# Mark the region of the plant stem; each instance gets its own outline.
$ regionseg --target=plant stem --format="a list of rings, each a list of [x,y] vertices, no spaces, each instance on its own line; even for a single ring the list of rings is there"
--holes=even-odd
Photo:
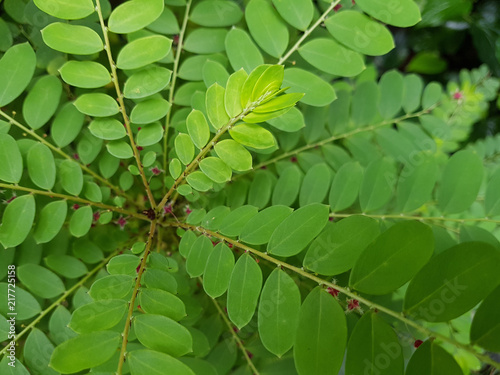
[[[111,46],[109,40],[107,27],[105,26],[101,8],[100,0],[96,0],[96,7],[101,27],[104,37],[104,48],[106,51],[111,70],[111,75],[114,85],[120,109],[122,115],[129,139],[137,165],[141,177],[151,206],[154,210],[156,207],[156,203],[152,193],[140,159],[140,155],[135,142],[128,115],[127,115],[122,93],[119,84],[117,70],[111,52]]]
[[[118,187],[112,184],[106,179],[105,179],[95,172],[90,169],[85,165],[78,160],[76,160],[67,154],[59,148],[53,145],[44,138],[38,135],[37,133],[26,127],[0,109],[0,115],[7,119],[11,123],[42,143],[61,156],[69,160],[77,162],[83,171],[84,171],[96,179],[109,187],[119,195],[126,197],[128,201],[133,202],[131,198]]]
[[[341,0],[334,0],[330,5],[325,11],[311,27],[305,31],[301,37],[294,45],[284,56],[279,59],[278,64],[283,64],[301,45],[304,40],[323,22],[326,18],[329,13],[339,4]]]
[[[173,106],[174,94],[177,80],[178,70],[180,58],[182,52],[185,33],[189,16],[190,7],[191,7],[192,0],[187,0],[186,6],[183,20],[179,36],[174,62],[171,81],[169,91],[169,96],[168,100]],[[167,160],[168,134],[172,110],[172,109],[167,113],[166,118],[165,127],[163,139],[163,170],[167,172]]]
[[[222,318],[227,326],[238,346],[242,352],[251,370],[254,375],[260,375],[259,371],[257,370],[250,357],[243,343],[235,331],[233,326],[220,306],[216,300],[216,299],[212,298],[212,301],[219,313]],[[200,279],[201,282],[201,278]]]
[[[118,253],[118,249],[112,253],[97,266],[92,270],[84,277],[68,290],[58,299],[43,311],[39,315],[39,316],[28,324],[21,332],[17,334],[13,341],[16,342],[22,337],[39,322],[53,309],[56,307],[78,288],[80,287],[97,272],[114,256]],[[0,356],[5,354],[9,345],[6,345],[0,352]]]
[[[429,337],[435,337],[456,347],[466,351],[473,355],[483,362],[491,365],[500,370],[500,363],[493,360],[488,356],[477,352],[472,346],[459,343],[452,339],[442,334],[433,331],[405,317],[403,313],[394,311],[373,302],[352,292],[347,288],[342,287],[331,282],[327,281],[307,272],[303,268],[299,268],[274,258],[266,253],[263,253],[220,234],[203,228],[199,226],[191,225],[183,223],[169,222],[164,224],[176,227],[180,227],[188,230],[200,232],[217,238],[233,245],[233,246],[250,253],[275,264],[283,268],[286,268],[296,273],[321,285],[331,287],[351,298],[353,298],[373,309],[380,311],[418,330]]]
[[[72,201],[84,204],[91,206],[100,208],[130,216],[134,217],[141,220],[150,221],[150,219],[145,215],[123,209],[119,207],[107,205],[102,203],[97,202],[93,202],[79,197],[56,193],[50,191],[46,191],[34,189],[17,185],[8,184],[0,183],[0,188],[4,188],[12,190],[25,191],[33,194],[40,195],[48,196],[52,198],[58,198]]]
[[[152,246],[153,240],[154,235],[156,227],[156,220],[152,220],[151,223],[148,235],[148,238],[145,250],[142,257],[135,284],[131,298],[129,302],[129,307],[124,330],[122,334],[123,339],[121,348],[120,353],[117,371],[116,375],[121,375],[126,353],[126,348],[128,341],[128,337],[130,329],[132,322],[132,316],[134,309],[135,302],[140,285],[141,279],[144,272],[148,256]]]

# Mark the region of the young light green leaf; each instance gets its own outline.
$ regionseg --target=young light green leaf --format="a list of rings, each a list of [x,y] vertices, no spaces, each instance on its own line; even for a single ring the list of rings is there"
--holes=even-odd
[[[289,40],[289,33],[287,27],[274,9],[271,4],[263,0],[251,0],[246,7],[245,12],[245,17],[250,33],[257,43],[262,49],[273,57],[280,58],[287,48]]]
[[[442,176],[438,194],[438,200],[439,206],[443,212],[450,213],[459,213],[469,208],[471,204],[475,201],[482,182],[483,172],[483,165],[481,160],[477,154],[471,150],[461,150],[452,155],[445,167]]]
[[[225,41],[225,46],[227,55],[232,68],[236,71],[243,68],[248,74],[257,67],[265,63],[260,51],[246,31],[238,28],[232,28],[227,34]]]
[[[248,170],[252,168],[252,156],[248,150],[238,143],[232,140],[228,139],[217,143],[214,148],[217,154],[222,160],[226,164],[234,170],[237,171],[244,171]]]
[[[206,103],[207,115],[209,120],[215,129],[219,129],[225,125],[229,122],[229,117],[226,112],[224,104],[225,90],[223,87],[216,83],[208,88],[206,95]]]
[[[298,68],[287,68],[284,73],[283,86],[287,87],[290,86],[289,93],[304,93],[305,95],[300,101],[309,105],[321,107],[328,105],[335,100],[336,96],[335,92],[331,85],[316,75],[308,71]]]
[[[111,77],[109,71],[102,65],[96,62],[90,61],[80,61],[72,60],[66,62],[60,69],[59,71],[63,80],[67,83],[72,86],[84,88],[96,88],[104,86],[111,82]]]
[[[260,339],[267,350],[280,357],[288,351],[293,346],[295,339],[295,333],[298,327],[299,313],[301,305],[301,298],[299,289],[294,280],[285,272],[277,267],[269,276],[264,285],[260,299],[258,313],[258,328]]]
[[[223,243],[219,243],[209,255],[203,275],[203,287],[206,293],[212,298],[216,298],[225,293],[229,285],[231,274],[233,270],[235,262],[233,254],[227,245]]]
[[[55,113],[59,103],[62,91],[62,85],[60,81],[56,76],[47,75],[40,78],[31,89],[23,103],[23,115],[29,126],[33,129],[38,129],[45,125],[54,114]]]
[[[408,27],[413,26],[421,20],[420,10],[417,4],[413,1],[404,0],[391,3],[384,1],[378,1],[363,0],[355,2],[364,12],[386,24],[399,27]]]
[[[365,248],[380,234],[379,223],[375,220],[371,218],[363,216],[354,215],[341,220],[337,223],[328,224],[324,230],[312,243],[307,252],[303,262],[306,268],[322,275],[337,275],[347,271],[353,267],[356,261]]]
[[[162,375],[166,369],[173,374],[178,375],[198,375],[198,373],[193,372],[191,369],[180,361],[167,354],[151,350],[135,350],[127,353],[127,363],[128,363],[132,374],[137,375]]]
[[[0,133],[0,160],[4,161],[0,165],[0,180],[11,183],[18,183],[22,177],[23,167],[23,159],[17,143],[13,137],[5,133]]]
[[[199,164],[200,169],[204,173],[212,180],[217,183],[224,183],[230,180],[232,175],[232,172],[230,167],[220,159],[216,157],[205,157]]]
[[[194,157],[194,151],[195,153],[194,145],[190,138],[188,134],[179,133],[175,140],[175,148],[177,155],[182,163],[185,165],[187,165],[191,162]]]
[[[345,315],[343,310],[335,299],[320,287],[318,286],[310,292],[304,301],[300,309],[299,321],[294,348],[294,358],[295,366],[299,375],[336,374],[340,370],[344,355],[347,339],[347,327]]]
[[[108,27],[113,33],[122,34],[126,34],[134,32],[144,28],[157,19],[162,13],[164,8],[164,4],[163,0],[135,0],[133,1],[123,3],[113,10],[108,20]]]
[[[242,88],[245,82],[248,77],[248,75],[242,67],[241,69],[232,74],[229,78],[226,86],[224,102],[226,111],[229,117],[233,118],[239,115],[243,110],[240,99],[241,93]]]
[[[432,322],[444,322],[455,318],[470,310],[491,292],[498,284],[498,275],[500,271],[500,254],[496,248],[483,242],[466,242],[452,247],[442,252],[430,260],[411,281],[406,291],[404,302],[404,312],[416,319],[422,319]]]
[[[42,143],[38,143],[29,150],[27,158],[28,171],[30,178],[34,184],[43,189],[47,190],[51,190],[55,184],[56,174],[56,168],[53,155],[50,149]]]
[[[404,364],[403,351],[399,342],[396,334],[390,325],[375,312],[369,311],[362,316],[355,326],[349,339],[346,357],[346,372],[355,375],[363,375],[367,373],[376,373],[383,369],[384,374],[391,375],[402,374],[404,369]]]
[[[40,9],[46,13],[57,18],[68,20],[72,20],[84,18],[88,16],[94,12],[94,6],[91,0],[34,0],[34,4]]]
[[[90,55],[102,51],[104,47],[101,38],[95,31],[88,27],[58,22],[55,22],[50,24],[41,30],[42,38],[46,45],[55,50],[65,53],[77,55]]]
[[[81,335],[66,341],[56,347],[50,361],[50,367],[59,372],[64,373],[72,373],[79,372],[86,369],[100,365],[110,359],[117,350],[118,346],[121,341],[120,333],[109,331],[101,331]]]
[[[206,87],[210,87],[212,84],[217,83],[223,87],[225,87],[228,79],[229,78],[229,74],[225,68],[222,64],[216,61],[211,60],[207,60],[204,64],[202,69],[202,73],[204,84],[205,82]]]
[[[137,69],[162,59],[168,54],[171,48],[172,40],[166,37],[159,35],[154,35],[137,39],[125,45],[118,54],[117,61],[117,67],[121,69]]]
[[[61,279],[55,274],[49,270],[39,265],[27,263],[21,266],[17,269],[17,275],[19,279],[27,289],[28,289],[34,294],[43,298],[53,298],[61,294],[65,291],[65,287]]]
[[[353,10],[348,10],[339,12],[328,18],[325,22],[327,28],[331,35],[341,43],[353,50],[371,56],[377,56],[386,54],[394,48],[394,41],[391,32],[384,26],[361,13]],[[355,25],[354,31],[352,25]]]
[[[87,93],[89,94],[84,94],[78,97],[74,104],[80,112],[90,116],[101,117],[113,116],[119,112],[119,107],[115,99],[110,96],[106,94],[100,93]]]
[[[51,241],[60,231],[65,221],[67,214],[67,202],[63,200],[48,203],[41,211],[33,235],[34,238],[37,243],[45,243]]]
[[[270,148],[276,145],[276,141],[272,133],[260,126],[253,124],[240,123],[230,129],[229,132],[232,138],[237,142],[245,146],[251,147],[257,149],[265,149]]]
[[[254,315],[262,285],[262,271],[254,259],[248,253],[244,253],[237,261],[231,274],[228,290],[227,301],[227,311],[230,319],[239,329],[248,324]]]
[[[296,255],[306,247],[323,229],[327,223],[329,211],[328,206],[316,203],[305,206],[297,210],[279,224],[272,234],[267,247],[267,251],[272,254],[286,257]]]
[[[213,245],[209,238],[205,236],[199,236],[196,240],[192,245],[187,255],[186,266],[186,270],[188,274],[192,277],[197,277],[202,275],[206,267],[207,261],[213,249]]]
[[[121,299],[105,299],[92,302],[79,307],[73,312],[69,326],[72,329],[76,332],[82,334],[110,329],[118,324],[125,315],[128,309],[127,302]]]
[[[0,227],[0,243],[5,248],[15,247],[21,244],[26,238],[32,227],[35,215],[35,199],[33,195],[30,194],[17,197],[7,205],[3,213],[2,223]]]
[[[349,286],[364,293],[379,295],[389,293],[397,289],[413,278],[429,260],[434,250],[434,237],[430,227],[417,221],[408,221],[395,224],[383,233],[363,251],[355,263],[350,275]]]
[[[278,225],[291,215],[293,209],[287,206],[274,205],[261,211],[251,219],[247,223],[243,228],[240,235],[240,240],[246,243],[254,245],[260,245],[268,242]]]
[[[405,375],[432,374],[460,375],[464,372],[451,354],[450,354],[440,346],[433,340],[429,339],[419,346],[415,353],[413,354],[408,363]]]
[[[193,110],[188,116],[186,120],[187,129],[190,137],[197,148],[201,150],[207,143],[210,137],[210,131],[208,123],[203,112],[197,110]]]
[[[70,232],[73,236],[77,237],[81,237],[88,233],[92,224],[93,218],[93,212],[91,206],[85,206],[77,209],[73,214],[70,220],[69,227]]]
[[[0,89],[0,106],[2,107],[10,103],[15,99],[23,92],[30,82],[35,70],[36,64],[36,57],[34,52],[29,43],[25,42],[26,43],[16,44],[7,50],[0,60],[0,82],[2,82]]]
[[[206,176],[203,172],[199,171],[195,171],[195,172],[190,173],[186,178],[187,183],[196,190],[203,192],[212,189],[213,185],[213,183],[211,179]]]
[[[133,321],[135,332],[138,339],[145,347],[178,357],[182,356],[192,351],[192,337],[188,330],[183,326],[171,319],[162,315],[146,314],[135,316]]]

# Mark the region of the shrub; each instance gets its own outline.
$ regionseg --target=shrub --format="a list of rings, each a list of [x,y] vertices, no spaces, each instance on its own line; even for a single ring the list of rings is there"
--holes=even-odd
[[[497,98],[499,83],[484,67],[462,72],[445,86],[391,69],[379,78],[373,56],[384,56],[394,48],[393,29],[414,26],[420,19],[419,7],[411,1],[381,2],[368,1],[252,0],[242,3],[229,0],[131,0],[114,7],[106,0],[4,0],[0,28],[0,161],[0,187],[4,196],[0,229],[2,294],[0,336],[4,343],[1,374],[54,374],[58,373],[223,375],[228,374],[463,374],[487,365],[500,369],[486,351],[499,352],[500,245],[496,226],[500,221],[500,175],[496,161],[500,148],[500,138],[493,134],[475,143],[468,142],[473,125],[486,116],[490,103]]]

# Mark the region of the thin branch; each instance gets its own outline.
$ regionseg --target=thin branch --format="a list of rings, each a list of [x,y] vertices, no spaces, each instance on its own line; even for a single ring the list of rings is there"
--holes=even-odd
[[[81,203],[87,205],[104,209],[111,211],[120,213],[125,215],[134,217],[141,220],[150,221],[150,219],[145,215],[123,209],[119,207],[107,205],[102,203],[90,201],[79,197],[56,193],[50,191],[46,191],[34,189],[17,185],[8,184],[0,183],[0,188],[4,188],[12,190],[24,191],[38,195],[48,196],[52,198],[58,198],[75,202]]]
[[[50,306],[40,313],[38,317],[32,321],[19,333],[15,337],[13,341],[16,342],[22,337],[31,329],[37,325],[51,310],[55,308],[59,305],[71,294],[80,287],[96,273],[104,266],[105,266],[110,259],[118,253],[118,250],[116,250],[105,259],[97,266],[68,290],[59,298],[54,302]],[[5,354],[9,345],[6,345],[0,352],[0,356]]]
[[[283,64],[301,45],[304,40],[323,22],[331,11],[339,4],[341,0],[334,0],[330,5],[325,11],[311,27],[305,31],[301,37],[295,44],[284,56],[279,59],[278,64]]]
[[[228,328],[237,344],[237,345],[241,350],[251,370],[254,375],[260,375],[259,371],[257,370],[250,357],[242,341],[239,337],[235,331],[233,326],[220,306],[216,300],[216,299],[212,298],[212,301]]]
[[[0,115],[7,119],[12,124],[19,128],[40,142],[48,147],[56,153],[66,159],[74,161],[80,165],[81,169],[93,177],[97,180],[109,187],[119,195],[126,197],[128,201],[133,202],[132,198],[129,196],[118,187],[112,184],[106,179],[101,176],[89,168],[78,160],[76,160],[63,151],[59,148],[53,145],[44,138],[38,135],[37,133],[26,127],[20,123],[12,117],[8,115],[0,109]]]
[[[318,284],[333,288],[349,297],[357,300],[370,308],[380,311],[416,329],[429,337],[435,337],[456,347],[466,351],[473,355],[483,362],[491,365],[500,370],[500,363],[495,361],[488,356],[477,352],[472,346],[460,343],[442,334],[433,331],[405,317],[403,313],[394,311],[389,309],[384,306],[374,303],[367,299],[354,293],[347,288],[343,287],[322,279],[306,271],[302,268],[299,268],[274,258],[266,253],[263,253],[239,242],[217,233],[198,226],[174,222],[169,222],[164,225],[183,228],[187,230],[196,231],[206,234],[224,241],[233,245],[233,246],[250,253],[275,264],[283,268],[286,268]]]
[[[171,81],[169,91],[169,96],[168,100],[173,106],[174,94],[177,80],[179,63],[183,47],[185,33],[189,16],[190,7],[191,7],[192,0],[187,0],[186,6],[183,20],[179,36],[174,62]],[[172,110],[167,112],[166,118],[165,127],[163,139],[163,170],[166,171],[167,169],[167,160],[168,134]]]
[[[131,298],[129,302],[129,307],[124,330],[122,334],[123,339],[119,358],[118,366],[116,374],[118,375],[122,375],[122,370],[125,359],[126,352],[126,348],[128,341],[128,337],[130,329],[132,322],[132,316],[134,309],[135,302],[141,282],[141,278],[144,272],[146,265],[148,255],[151,249],[154,235],[156,227],[156,220],[152,220],[148,234],[148,238],[145,250],[142,256],[140,267],[137,276],[133,292]]]
[[[139,171],[150,203],[152,208],[156,209],[156,204],[143,168],[138,150],[135,142],[128,115],[127,115],[122,93],[119,84],[117,70],[111,52],[111,47],[108,35],[108,28],[105,26],[101,8],[100,0],[96,0],[96,8],[104,38],[104,48],[106,51],[111,70],[111,75],[114,85],[120,109],[122,115],[129,139],[137,165]]]

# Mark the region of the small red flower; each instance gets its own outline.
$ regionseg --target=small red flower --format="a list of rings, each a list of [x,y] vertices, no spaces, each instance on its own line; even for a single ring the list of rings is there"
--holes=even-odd
[[[144,150],[143,149],[143,147],[139,146],[137,146],[137,150],[140,151]]]
[[[78,154],[76,153],[74,153],[73,156],[74,159],[79,160],[80,158]]]
[[[290,158],[290,160],[292,163],[296,163],[298,161],[297,157],[293,156]]]
[[[351,299],[347,300],[347,307],[349,311],[358,310],[360,309],[359,301],[355,299]]]
[[[8,204],[12,202],[13,200],[17,198],[16,194],[15,196],[14,194],[12,197],[7,200],[2,201],[5,203],[3,204]]]
[[[338,4],[334,7],[334,11],[336,12],[342,8],[342,4]]]
[[[123,230],[128,221],[122,216],[120,216],[118,220],[115,222],[121,227],[119,228]]]
[[[187,207],[186,205],[185,210],[186,215],[189,215],[192,211],[188,205]]]
[[[93,221],[98,221],[100,217],[100,213],[101,212],[97,211],[93,213]]]
[[[157,167],[154,167],[149,170],[156,176],[162,173],[163,171]]]
[[[421,340],[415,340],[414,345],[415,348],[417,348],[424,342]]]
[[[330,287],[329,287],[326,289],[329,294],[336,298],[338,296],[339,292],[337,289]]]
[[[453,99],[458,100],[460,100],[464,98],[464,96],[462,92],[458,91],[456,91],[453,95]]]
[[[80,205],[75,203],[72,207],[73,210],[78,210],[80,207]]]
[[[253,357],[253,354],[249,351],[247,349],[247,354],[250,359],[254,358]]]
[[[139,273],[140,268],[140,264],[139,264],[136,269],[136,273]]]

